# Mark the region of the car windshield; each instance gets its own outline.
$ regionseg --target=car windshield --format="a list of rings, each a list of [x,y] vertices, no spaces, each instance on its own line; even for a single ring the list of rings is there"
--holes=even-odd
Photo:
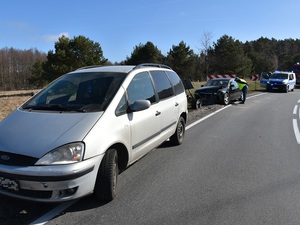
[[[273,79],[288,79],[288,74],[284,73],[274,73],[272,74],[271,74],[270,78]]]
[[[27,102],[21,107],[22,109],[33,110],[69,111],[79,112],[98,111],[104,111],[119,88],[127,73],[98,72],[100,73],[95,72],[91,73],[85,73],[67,74],[59,78]]]
[[[223,87],[228,86],[229,81],[227,80],[222,80],[215,79],[207,81],[207,83],[203,85],[206,86],[225,86]]]

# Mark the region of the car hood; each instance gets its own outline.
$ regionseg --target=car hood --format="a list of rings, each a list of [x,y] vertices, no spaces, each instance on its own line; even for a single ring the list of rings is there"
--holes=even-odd
[[[104,112],[82,113],[70,113],[48,112],[34,112],[24,111],[17,109],[10,115],[0,123],[0,151],[18,154],[39,158],[46,154],[48,152],[62,145],[73,142],[82,141],[98,119],[99,119]]]
[[[204,86],[202,87],[197,89],[196,92],[200,94],[208,94],[218,92],[216,91],[220,90],[224,88],[224,86]]]

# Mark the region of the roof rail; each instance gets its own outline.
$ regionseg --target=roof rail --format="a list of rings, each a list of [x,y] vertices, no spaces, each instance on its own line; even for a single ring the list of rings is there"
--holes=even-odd
[[[76,69],[77,70],[89,69],[92,68],[101,67],[104,65],[89,65],[91,66],[87,66]]]
[[[147,66],[151,67],[155,67],[162,68],[170,69],[172,68],[168,66],[163,64],[151,63],[141,63],[143,64],[139,64],[132,69],[137,69],[143,67],[147,67]]]

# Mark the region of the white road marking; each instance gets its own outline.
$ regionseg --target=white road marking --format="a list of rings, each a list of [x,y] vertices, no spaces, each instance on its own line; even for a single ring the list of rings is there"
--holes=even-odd
[[[59,205],[55,208],[54,208],[30,224],[31,225],[41,225],[45,224],[49,221],[55,217],[64,210],[66,209],[75,203],[78,200],[73,200],[75,201],[71,201],[63,203]]]
[[[198,120],[187,126],[186,125],[186,130],[187,130],[193,127],[199,123],[214,115],[223,110],[233,105],[229,105],[225,106],[225,107],[218,110]]]
[[[225,106],[225,107],[218,110],[198,120],[187,126],[186,125],[186,130],[190,129],[191,128],[201,122],[210,117],[223,110],[231,106],[232,105],[229,105]],[[253,95],[246,98],[249,99],[263,95],[268,94],[266,93],[260,93],[262,94]]]
[[[297,114],[298,106],[299,105],[295,105],[293,112],[294,116],[295,115]]]
[[[298,125],[297,120],[298,119],[293,119],[293,127],[296,139],[298,143],[299,145],[300,143],[300,134]]]
[[[295,136],[298,143],[299,145],[300,143],[300,134],[299,130],[298,123],[297,119],[293,119],[293,127]],[[299,107],[298,105],[295,105],[293,110],[293,114],[296,115],[297,115],[297,114]],[[299,116],[298,117],[300,121],[300,110],[299,112]],[[300,103],[300,99],[296,102],[299,103]]]

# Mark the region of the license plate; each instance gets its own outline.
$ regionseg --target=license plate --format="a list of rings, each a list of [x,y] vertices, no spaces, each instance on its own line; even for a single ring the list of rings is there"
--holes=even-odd
[[[2,177],[0,177],[0,189],[2,186],[2,188],[10,190],[18,191],[19,189],[19,185],[17,181],[9,179]]]

